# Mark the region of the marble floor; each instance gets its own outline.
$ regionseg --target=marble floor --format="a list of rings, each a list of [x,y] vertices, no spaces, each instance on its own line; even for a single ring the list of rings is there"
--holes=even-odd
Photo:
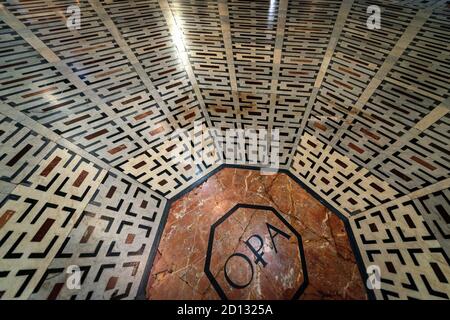
[[[256,170],[224,168],[196,188],[183,196],[172,204],[152,269],[147,288],[147,298],[152,299],[367,299],[366,290],[343,221],[304,190],[286,174],[262,175]]]
[[[390,299],[450,299],[450,0],[6,0],[0,2],[0,299],[155,299],[159,298]],[[257,153],[269,154],[279,172],[273,176],[260,174],[256,167],[267,173],[268,161]],[[370,8],[380,8],[380,28],[369,28]],[[377,287],[369,289],[365,280],[375,271]],[[259,260],[251,249],[265,254]],[[255,147],[252,137],[257,136],[261,144]],[[227,136],[235,140],[229,145],[223,142]]]

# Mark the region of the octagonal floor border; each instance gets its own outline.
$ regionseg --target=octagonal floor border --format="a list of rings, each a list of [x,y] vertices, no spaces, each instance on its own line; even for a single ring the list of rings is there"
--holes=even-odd
[[[167,199],[160,225],[159,225],[151,251],[145,267],[136,297],[136,300],[146,300],[146,289],[164,230],[166,226],[167,220],[172,204],[202,184],[210,178],[222,170],[227,168],[231,168],[247,170],[261,170],[262,167],[241,165],[222,164],[204,176],[192,183],[192,184],[169,199]],[[277,171],[277,173],[284,174],[294,181],[309,194],[323,205],[340,219],[343,223],[348,236],[349,243],[352,250],[358,267],[359,273],[364,284],[365,291],[369,300],[376,300],[374,292],[365,285],[368,280],[368,275],[359,248],[347,217],[341,213],[333,206],[321,197],[313,190],[305,184],[289,170],[282,168]]]
[[[296,229],[292,227],[276,209],[270,206],[239,203],[233,207],[211,226],[206,256],[205,269],[204,271],[212,285],[223,301],[224,300],[228,300],[223,290],[215,279],[214,275],[209,270],[215,231],[216,228],[236,211],[241,208],[271,211],[279,219],[283,222],[298,239],[299,248],[301,259],[301,266],[303,278],[303,282],[297,290],[292,298],[292,300],[298,299],[304,291],[308,285],[308,274],[304,251],[301,236]]]

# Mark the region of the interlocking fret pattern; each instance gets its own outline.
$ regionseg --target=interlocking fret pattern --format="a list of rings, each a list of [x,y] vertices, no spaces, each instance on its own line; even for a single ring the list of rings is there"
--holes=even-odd
[[[0,299],[134,299],[160,224],[166,202],[225,163],[264,166],[265,156],[253,163],[250,155],[258,152],[242,129],[260,134],[262,142],[269,143],[274,137],[263,130],[279,130],[280,140],[259,149],[277,154],[280,167],[289,170],[320,197],[349,219],[365,266],[380,265],[383,289],[374,292],[378,299],[449,299],[450,122],[450,55],[450,1],[432,0],[367,1],[283,0],[279,1],[209,0],[40,0],[32,1],[5,1],[0,10]],[[378,5],[382,9],[381,30],[369,30],[366,26],[368,5]],[[67,6],[75,4],[81,8],[81,29],[67,29]],[[80,266],[83,281],[80,290],[67,287],[69,266]],[[232,156],[224,143],[227,129],[237,129],[235,141],[244,145]]]
[[[108,173],[89,203],[76,221],[74,227],[59,248],[58,252],[32,293],[31,299],[134,299],[144,270],[161,217],[161,212],[165,202],[161,197],[156,196],[146,188],[134,185],[132,180],[120,178]],[[66,281],[70,281],[67,269],[69,265],[78,265],[82,273],[82,282],[79,290],[70,289],[65,285]]]
[[[11,158],[2,167],[7,166],[8,170],[19,169],[18,164],[25,155],[30,160],[26,176],[16,171],[12,176],[18,178],[22,176],[14,190],[2,201],[0,215],[0,255],[2,262],[0,274],[0,294],[6,298],[26,298],[37,284],[73,226],[99,185],[106,172],[94,164],[73,153],[58,146],[8,118],[3,118],[1,123],[5,122],[20,136],[30,136],[35,138],[26,140],[27,144],[18,145],[9,133],[3,132],[2,137],[6,143],[7,148],[1,148],[2,158]],[[29,154],[23,154],[27,147]]]
[[[351,222],[358,244],[364,250],[363,259],[367,265],[375,264],[381,267],[381,273],[382,289],[376,292],[378,298],[391,299],[429,298],[434,299],[449,299],[450,288],[449,283],[450,262],[448,254],[449,224],[448,213],[450,189],[446,189],[414,199],[371,211],[364,215],[354,217]]]
[[[450,13],[448,6],[433,11],[417,32],[414,27],[426,12],[419,11],[420,7],[399,5],[380,5],[383,9],[382,29],[378,31],[361,30],[366,2],[356,1],[350,13],[313,106],[312,111],[293,158],[292,169],[299,178],[342,213],[350,217],[366,265],[380,265],[382,277],[382,290],[375,293],[379,299],[436,298],[449,299],[448,213],[450,209],[448,194],[449,180],[450,159],[448,149],[450,128],[448,111],[431,123],[423,122],[425,118],[448,108],[449,86],[447,77],[449,65]],[[404,49],[401,40],[406,35],[412,38]],[[386,75],[374,82],[372,78],[380,75],[381,69]]]

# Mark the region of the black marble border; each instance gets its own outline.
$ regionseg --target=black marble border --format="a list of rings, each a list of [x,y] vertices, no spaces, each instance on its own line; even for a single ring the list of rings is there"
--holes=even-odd
[[[290,231],[297,237],[298,244],[299,246],[300,258],[303,274],[303,281],[291,299],[292,300],[297,300],[305,290],[308,284],[308,277],[306,261],[301,236],[284,218],[276,209],[270,206],[255,205],[238,203],[213,224],[210,229],[207,251],[205,262],[204,271],[214,288],[222,300],[228,300],[225,293],[210,270],[210,264],[212,253],[215,231],[215,229],[240,208],[246,208],[260,210],[270,211],[287,226]]]
[[[222,164],[174,196],[167,200],[152,248],[140,283],[136,297],[137,300],[146,300],[146,286],[147,286],[151,271],[156,255],[172,203],[191,191],[207,180],[212,176],[221,170],[227,168],[232,168],[248,170],[260,170],[264,167],[238,165]],[[287,169],[278,169],[276,173],[282,173],[287,175],[324,206],[339,217],[344,223],[351,247],[353,251],[358,268],[366,290],[366,293],[369,300],[376,300],[375,295],[373,291],[367,288],[366,284],[368,277],[362,258],[360,251],[357,245],[356,240],[352,231],[348,218],[342,214],[333,206],[322,198],[318,194],[305,184],[291,172]]]

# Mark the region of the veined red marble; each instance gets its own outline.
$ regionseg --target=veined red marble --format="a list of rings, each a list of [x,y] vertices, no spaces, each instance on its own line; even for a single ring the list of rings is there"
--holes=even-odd
[[[274,252],[273,243],[267,230],[266,222],[282,230],[287,230],[274,216],[255,209],[240,209],[216,229],[214,237],[213,253],[210,269],[230,299],[289,299],[302,281],[304,276],[300,264],[303,258],[306,262],[306,268],[309,282],[300,299],[366,299],[365,289],[342,221],[285,174],[265,176],[254,170],[226,168],[217,173],[202,184],[172,204],[168,218],[152,269],[147,288],[147,298],[152,299],[220,299],[219,295],[211,284],[204,271],[210,229],[212,225],[238,203],[273,207],[301,236],[304,256],[300,258],[294,237],[286,238],[281,235],[275,236],[278,253]],[[253,279],[249,285],[241,289],[232,288],[223,278],[225,262],[229,256],[237,252],[242,253],[249,257],[254,268]],[[232,259],[226,269],[237,283],[246,284],[251,278],[250,270],[243,259]],[[244,242],[254,234],[260,234],[264,241],[264,255],[268,264],[254,263],[255,257]]]

